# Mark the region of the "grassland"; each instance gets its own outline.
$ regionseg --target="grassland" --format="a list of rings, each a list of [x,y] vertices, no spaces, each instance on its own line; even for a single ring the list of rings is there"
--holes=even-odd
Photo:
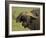
[[[24,7],[26,8],[22,7],[12,7],[12,31],[23,31],[28,30],[22,26],[22,23],[18,22],[17,24],[16,21],[16,17],[21,13],[25,11],[30,12],[31,12],[32,8],[27,7],[29,8]]]

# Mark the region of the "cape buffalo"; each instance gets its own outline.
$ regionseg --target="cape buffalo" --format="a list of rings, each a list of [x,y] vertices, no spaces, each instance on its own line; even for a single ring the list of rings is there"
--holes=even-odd
[[[31,15],[29,12],[29,15],[26,11],[24,14],[22,13],[16,18],[16,22],[22,22],[22,26],[24,26],[24,28],[28,27],[29,29],[34,30],[40,30],[40,14],[39,16],[40,13],[38,9],[34,10],[33,9]]]

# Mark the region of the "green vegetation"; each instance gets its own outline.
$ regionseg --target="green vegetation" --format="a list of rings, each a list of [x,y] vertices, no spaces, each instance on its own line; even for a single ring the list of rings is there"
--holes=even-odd
[[[28,7],[29,8],[24,7],[26,8],[22,7],[12,7],[12,31],[25,31],[26,30],[22,25],[22,23],[18,22],[17,24],[16,21],[16,17],[21,13],[25,11],[29,12],[33,9]]]

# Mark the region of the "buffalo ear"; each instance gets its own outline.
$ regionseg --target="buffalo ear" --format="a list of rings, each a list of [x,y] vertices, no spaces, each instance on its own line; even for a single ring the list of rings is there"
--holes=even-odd
[[[19,16],[16,18],[16,22],[20,22],[20,20],[21,16]]]
[[[16,22],[21,22],[22,12],[21,12],[19,16],[16,18]]]

